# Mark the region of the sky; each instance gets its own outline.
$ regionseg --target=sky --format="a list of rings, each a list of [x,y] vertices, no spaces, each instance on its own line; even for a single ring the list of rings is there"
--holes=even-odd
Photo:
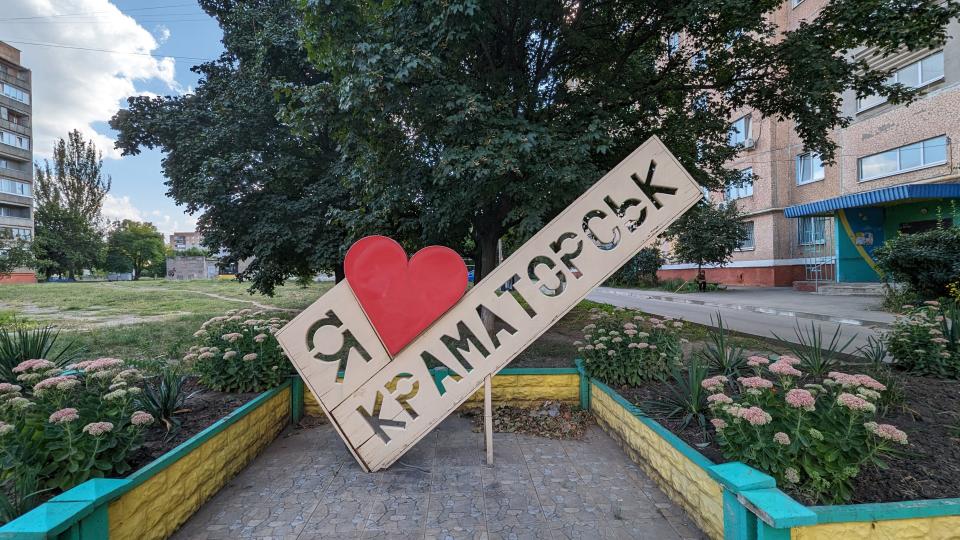
[[[112,147],[116,134],[108,125],[109,120],[131,95],[179,95],[191,92],[199,79],[189,68],[205,59],[215,59],[222,51],[221,32],[215,21],[206,15],[193,0],[0,0],[0,40],[21,50],[21,63],[33,71],[33,112],[34,160],[41,162],[50,156],[54,142],[75,128],[94,140],[104,157],[104,173],[112,176],[113,186],[104,204],[103,215],[109,219],[131,219],[153,222],[165,236],[175,231],[192,231],[196,221],[166,196],[160,151],[144,150],[140,155],[123,157]]]

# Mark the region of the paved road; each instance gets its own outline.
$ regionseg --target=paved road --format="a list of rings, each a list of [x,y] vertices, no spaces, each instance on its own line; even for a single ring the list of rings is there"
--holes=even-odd
[[[825,340],[829,340],[839,323],[844,341],[852,336],[854,340],[848,352],[866,343],[869,335],[879,336],[893,320],[892,315],[872,310],[878,300],[870,298],[841,296],[819,296],[806,293],[788,292],[782,289],[757,289],[753,290],[737,289],[717,293],[681,294],[600,287],[587,296],[589,300],[625,307],[639,309],[647,313],[680,318],[697,323],[711,325],[710,317],[720,311],[726,326],[737,332],[775,339],[774,333],[787,341],[798,342],[795,332],[798,321],[804,329],[809,329],[811,322],[822,330]]]

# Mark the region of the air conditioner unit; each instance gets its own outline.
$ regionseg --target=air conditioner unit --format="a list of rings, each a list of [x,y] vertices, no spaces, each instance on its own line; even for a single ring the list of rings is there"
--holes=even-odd
[[[754,148],[755,144],[755,140],[752,138],[747,138],[744,142],[743,144],[745,149],[750,149]]]

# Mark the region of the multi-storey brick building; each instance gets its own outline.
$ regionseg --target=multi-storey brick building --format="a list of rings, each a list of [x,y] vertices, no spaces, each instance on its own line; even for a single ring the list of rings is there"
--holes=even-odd
[[[203,248],[202,243],[203,239],[202,234],[194,231],[189,232],[175,232],[169,236],[169,246],[176,251],[183,251],[194,248]]]
[[[910,105],[890,105],[881,98],[857,99],[852,91],[842,96],[844,113],[853,119],[848,127],[834,131],[833,136],[839,146],[834,165],[824,166],[817,155],[807,152],[792,123],[763,117],[747,109],[733,116],[731,142],[744,144],[745,149],[730,165],[740,170],[751,168],[756,177],[754,183],[712,196],[719,200],[734,200],[747,215],[750,237],[727,267],[707,269],[707,281],[760,286],[814,285],[824,282],[879,282],[871,252],[887,238],[936,226],[938,218],[950,223],[952,203],[960,204],[960,24],[956,20],[948,26],[949,41],[940,49],[903,53],[883,58],[869,50],[854,51],[857,58],[865,58],[874,69],[896,69],[892,79],[905,85],[922,89],[922,96]],[[815,17],[827,0],[786,0],[775,15],[779,27],[789,30]],[[689,265],[665,265],[660,276],[692,278],[697,271]]]
[[[34,232],[33,211],[33,185],[31,79],[31,71],[20,64],[20,51],[0,41],[0,248],[19,239],[32,240]],[[11,276],[3,278],[0,283],[36,282],[35,275],[31,268],[15,269]]]

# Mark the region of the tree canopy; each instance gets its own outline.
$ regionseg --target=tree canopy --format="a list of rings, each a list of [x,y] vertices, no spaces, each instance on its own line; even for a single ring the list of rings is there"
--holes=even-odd
[[[289,277],[337,267],[345,247],[360,235],[377,232],[396,237],[410,249],[431,243],[444,243],[476,258],[478,278],[495,266],[497,239],[524,240],[652,134],[659,136],[702,185],[715,190],[744,180],[724,165],[741,149],[728,144],[729,117],[747,107],[761,115],[793,121],[806,146],[830,162],[836,148],[829,131],[851,121],[842,115],[840,93],[881,94],[893,103],[911,100],[915,92],[900,85],[884,86],[887,74],[846,53],[867,46],[882,54],[937,46],[945,40],[945,24],[960,12],[957,1],[831,0],[813,19],[786,33],[773,24],[783,0],[570,1],[544,0],[424,0],[418,1],[322,0],[286,0],[200,0],[224,29],[225,53],[220,59],[194,68],[203,76],[194,95],[168,98],[136,97],[110,124],[121,132],[117,147],[130,155],[143,147],[161,147],[171,195],[192,211],[201,211],[200,226],[211,245],[227,247],[234,258],[257,257],[250,273],[255,288],[266,291]]]
[[[156,276],[165,261],[166,253],[162,235],[152,223],[124,220],[115,224],[109,233],[107,241],[106,264],[107,270],[115,272],[133,272],[133,280],[139,280],[145,271],[150,275]]]
[[[673,258],[680,263],[696,264],[699,270],[705,265],[723,266],[729,262],[734,252],[741,247],[748,234],[740,212],[734,202],[718,205],[714,205],[707,201],[701,201],[692,209],[683,215],[668,228],[664,236],[672,242],[671,249]]]
[[[46,160],[43,167],[36,165],[35,190],[35,235],[32,247],[38,269],[48,277],[57,274],[77,275],[85,269],[97,267],[101,259],[103,245],[101,212],[103,201],[111,186],[111,179],[102,175],[102,155],[93,142],[85,140],[79,131],[73,129],[65,139],[60,138],[53,148],[53,164]]]

